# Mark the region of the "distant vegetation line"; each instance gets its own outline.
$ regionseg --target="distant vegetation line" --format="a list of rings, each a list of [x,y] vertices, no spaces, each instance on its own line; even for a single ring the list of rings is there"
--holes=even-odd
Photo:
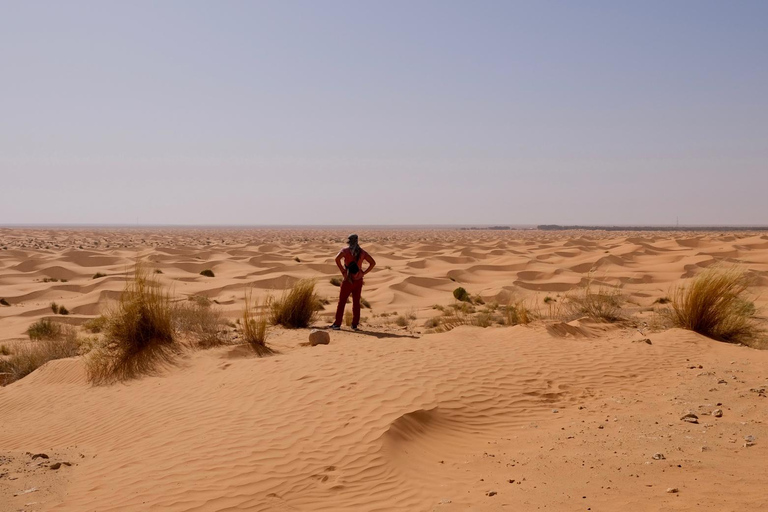
[[[536,229],[547,231],[580,230],[609,231],[680,231],[699,232],[703,231],[710,232],[725,232],[748,231],[768,231],[768,226],[600,226],[596,225],[592,226],[588,225],[538,225]]]

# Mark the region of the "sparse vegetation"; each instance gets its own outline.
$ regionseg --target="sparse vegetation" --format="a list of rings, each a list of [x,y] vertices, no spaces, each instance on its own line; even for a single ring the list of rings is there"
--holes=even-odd
[[[582,288],[576,293],[567,297],[566,306],[574,316],[586,316],[594,320],[609,322],[615,322],[623,319],[624,315],[622,309],[624,298],[620,288],[609,287],[604,285],[595,289],[592,283],[592,277],[590,276]]]
[[[10,306],[10,303],[4,298],[0,298],[0,305],[5,306]]]
[[[274,353],[272,349],[266,345],[268,317],[268,312],[270,308],[270,303],[268,299],[263,306],[256,305],[257,312],[254,314],[254,307],[252,303],[250,292],[246,292],[245,303],[241,321],[243,338],[259,357]]]
[[[30,339],[34,341],[39,340],[55,340],[60,338],[62,334],[62,328],[60,324],[54,322],[49,319],[42,319],[29,326],[26,332]]]
[[[42,279],[42,282],[46,283],[51,282],[57,282],[60,280],[56,278],[46,277]]]
[[[220,311],[212,305],[211,301],[201,296],[189,296],[190,302],[177,304],[173,311],[174,328],[179,333],[184,334],[194,347],[206,349],[225,344],[227,340],[222,328],[224,324]]]
[[[7,346],[3,344],[4,345],[0,345],[0,355],[4,356],[8,356],[11,355],[12,352],[11,351]]]
[[[107,323],[107,319],[102,315],[89,320],[84,323],[83,326],[85,329],[92,333],[98,333],[102,332],[105,328]]]
[[[470,302],[470,296],[468,292],[462,287],[458,287],[453,291],[453,295],[456,300],[463,302]]]
[[[200,272],[200,275],[211,278],[215,277],[214,272],[210,269],[205,269]]]
[[[299,263],[301,262],[300,258],[297,256],[298,257],[294,257],[294,261],[298,262]]]
[[[160,269],[155,269],[154,272],[156,274],[163,274],[163,271]]]
[[[65,336],[61,336],[57,339],[45,339],[18,346],[14,353],[9,355],[8,359],[0,359],[0,385],[7,385],[26,376],[49,361],[71,357],[78,355],[80,351],[80,345],[75,331],[71,328]]]
[[[58,314],[63,315],[69,315],[70,312],[69,311],[64,305],[60,305],[58,309]]]
[[[660,304],[662,305],[667,304],[671,302],[671,299],[668,297],[660,297],[662,298],[658,298],[652,303],[655,304]]]
[[[92,279],[98,279],[104,277],[106,277],[106,274],[99,272],[98,272],[93,275]]]
[[[59,306],[56,302],[52,302],[50,305],[50,307],[52,311],[54,314],[58,314],[59,312]]]
[[[522,324],[528,324],[533,320],[533,316],[529,309],[525,305],[524,301],[519,301],[508,304],[503,310],[504,320],[505,324],[511,326]]]
[[[314,291],[315,287],[315,281],[308,279],[298,281],[298,282],[278,300],[272,302],[270,309],[270,320],[273,325],[281,325],[287,328],[304,328],[309,326],[315,318],[320,302]]]
[[[179,350],[174,330],[173,309],[169,294],[149,275],[142,265],[137,263],[133,279],[128,282],[115,308],[106,314],[107,322],[105,333],[106,345],[93,351],[87,363],[88,374],[91,381],[97,383],[104,383],[128,379],[152,372],[161,364],[172,362],[174,356]]]
[[[341,278],[337,277],[333,277],[331,278],[330,278],[329,282],[334,286],[340,287],[342,283],[342,282]]]
[[[677,327],[691,330],[720,341],[740,343],[748,345],[756,344],[758,337],[762,332],[754,318],[755,310],[754,304],[748,299],[747,293],[749,282],[747,274],[739,267],[707,269],[685,286],[681,286],[673,290],[670,314],[673,324]]]
[[[370,304],[366,299],[361,297],[360,303],[363,308],[371,309],[371,305]]]

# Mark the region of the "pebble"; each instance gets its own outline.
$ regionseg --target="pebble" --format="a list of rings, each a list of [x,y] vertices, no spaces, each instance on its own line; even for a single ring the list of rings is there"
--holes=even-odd
[[[678,493],[679,491],[679,489],[675,487],[671,487],[666,490],[667,493]]]
[[[718,418],[723,416],[723,411],[720,409],[715,409],[712,413],[713,416]]]
[[[326,331],[317,329],[313,329],[309,335],[309,342],[311,346],[326,345],[330,343],[330,334]]]
[[[665,460],[666,458],[664,454],[660,453],[656,453],[651,457],[655,460]]]
[[[696,414],[692,413],[688,413],[681,417],[681,421],[685,421],[691,423],[698,424],[698,417]]]
[[[452,503],[452,500],[447,498],[444,498],[440,500],[439,505],[448,504]]]
[[[498,493],[495,491],[489,491],[487,494],[487,496],[491,497],[496,495]]]

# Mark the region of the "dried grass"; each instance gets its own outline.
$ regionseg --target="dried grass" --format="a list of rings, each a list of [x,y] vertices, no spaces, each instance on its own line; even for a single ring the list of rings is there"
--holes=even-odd
[[[606,286],[608,285],[601,285],[596,288],[593,284],[593,279],[591,274],[582,288],[574,294],[566,296],[566,307],[572,316],[586,316],[593,320],[608,322],[616,322],[624,319],[625,315],[622,308],[624,301],[624,297],[621,288]]]
[[[48,338],[17,346],[14,352],[5,359],[0,359],[0,385],[6,385],[21,379],[49,361],[77,356],[80,352],[80,343],[75,328],[69,328],[65,332],[60,330],[58,338]]]
[[[691,281],[689,285],[677,287],[672,293],[672,301],[669,313],[674,326],[694,331],[717,340],[755,346],[764,344],[759,339],[764,333],[754,318],[755,310],[754,305],[749,299],[747,292],[750,283],[746,272],[738,267],[723,268],[715,267],[706,270]]]
[[[295,283],[291,289],[284,293],[280,299],[272,302],[270,309],[270,322],[274,325],[281,325],[287,328],[306,328],[313,322],[316,316],[318,309],[322,309],[322,305],[320,300],[315,293],[315,281],[310,279],[304,279]]]
[[[267,299],[263,305],[253,304],[252,299],[252,293],[248,290],[245,295],[245,302],[241,322],[243,339],[254,351],[260,357],[272,354],[274,351],[266,345],[268,321],[268,313],[271,308],[270,299]]]
[[[129,281],[116,306],[106,314],[105,345],[93,351],[87,362],[88,378],[95,383],[107,383],[135,378],[141,375],[154,373],[160,365],[172,363],[175,356],[180,350],[175,336],[173,314],[174,309],[169,294],[141,264],[137,262],[133,279]]]

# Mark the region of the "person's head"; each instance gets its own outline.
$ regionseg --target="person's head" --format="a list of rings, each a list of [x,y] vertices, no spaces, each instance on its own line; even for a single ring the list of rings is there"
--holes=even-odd
[[[358,235],[356,234],[350,234],[347,239],[347,244],[351,247],[358,245]]]

